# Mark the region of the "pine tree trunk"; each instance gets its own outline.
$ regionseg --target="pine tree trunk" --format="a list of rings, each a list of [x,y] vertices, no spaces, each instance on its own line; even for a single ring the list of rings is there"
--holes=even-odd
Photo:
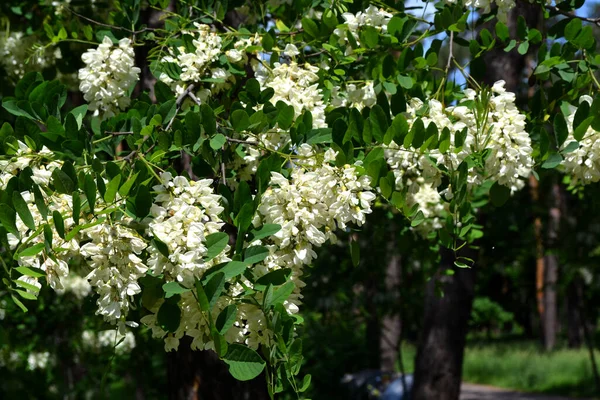
[[[427,284],[425,314],[424,322],[415,365],[415,377],[412,400],[455,400],[459,399],[464,351],[469,319],[473,302],[476,267],[467,269],[454,267],[454,254],[448,250],[443,250],[440,269],[434,278]],[[447,269],[452,269],[456,272],[450,276],[442,273]],[[436,289],[438,285],[444,295],[440,296]]]
[[[396,235],[395,230],[391,230],[387,245],[388,258],[385,273],[385,294],[389,302],[396,306],[392,309],[390,306],[390,312],[386,312],[382,319],[379,345],[380,347],[380,369],[383,371],[394,371],[398,357],[398,353],[401,337],[401,311],[399,291],[401,282],[401,269],[402,265],[401,256],[397,254],[396,245]]]

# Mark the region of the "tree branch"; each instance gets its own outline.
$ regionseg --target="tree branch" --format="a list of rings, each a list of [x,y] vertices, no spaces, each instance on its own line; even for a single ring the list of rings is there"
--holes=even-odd
[[[598,26],[600,26],[600,17],[596,18],[592,18],[580,16],[576,15],[560,9],[558,7],[550,5],[546,5],[547,9],[556,13],[562,15],[571,19],[579,19],[583,21],[592,23]]]

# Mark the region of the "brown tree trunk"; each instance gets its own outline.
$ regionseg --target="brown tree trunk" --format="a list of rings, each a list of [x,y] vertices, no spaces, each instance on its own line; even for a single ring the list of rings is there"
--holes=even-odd
[[[440,269],[436,275],[427,285],[426,296],[425,317],[416,359],[415,372],[415,379],[411,400],[455,400],[459,399],[464,351],[469,320],[474,294],[475,268],[458,268],[454,266],[454,254],[448,250],[443,250]],[[447,269],[451,269],[455,272],[452,276],[441,274]],[[438,287],[444,294],[438,293]]]
[[[564,204],[564,196],[562,187],[559,182],[554,182],[551,188],[550,197],[551,201],[547,231],[547,250],[544,259],[545,266],[543,296],[544,301],[542,325],[543,339],[544,348],[548,351],[552,350],[556,345],[556,341],[558,322],[557,282],[559,261],[557,251]]]
[[[398,352],[401,336],[401,316],[399,311],[401,308],[399,303],[401,300],[399,295],[399,291],[401,280],[401,256],[395,253],[396,241],[395,232],[391,232],[391,236],[388,242],[388,259],[385,274],[385,292],[389,299],[396,305],[395,312],[385,314],[382,319],[379,344],[380,348],[380,369],[384,371],[394,371],[398,357]]]
[[[568,348],[579,348],[583,343],[583,317],[580,311],[578,301],[578,286],[580,282],[578,278],[576,278],[571,280],[567,288],[566,298],[567,318],[567,332]]]
[[[219,359],[216,353],[212,351],[192,351],[189,346],[191,341],[187,336],[180,341],[179,351],[167,353],[168,379],[168,400],[265,400],[269,398],[264,374],[248,382],[238,381],[231,376],[225,363]]]

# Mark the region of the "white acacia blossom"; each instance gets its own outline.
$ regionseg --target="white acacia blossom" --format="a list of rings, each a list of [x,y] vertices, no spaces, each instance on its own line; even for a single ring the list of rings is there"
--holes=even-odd
[[[377,98],[374,90],[373,81],[368,81],[362,85],[358,86],[355,84],[347,84],[344,91],[339,87],[333,87],[331,95],[331,105],[335,107],[356,107],[359,111],[366,107],[373,107],[377,102]]]
[[[0,33],[0,62],[7,74],[13,78],[18,79],[22,78],[26,72],[33,71],[39,71],[51,65],[56,58],[61,58],[61,54],[58,48],[54,52],[48,51],[35,51],[34,46],[37,42],[37,37],[25,35],[23,32],[11,32],[10,34],[6,33]]]
[[[148,233],[166,245],[169,252],[168,259],[154,244],[149,247],[148,265],[153,275],[164,274],[167,280],[177,282],[185,288],[193,288],[196,280],[201,278],[207,270],[217,264],[230,260],[226,255],[229,245],[218,255],[210,261],[203,261],[208,251],[205,244],[207,235],[219,232],[224,223],[219,216],[223,210],[219,195],[214,194],[211,179],[191,181],[182,176],[173,177],[169,172],[161,173],[162,183],[153,188],[158,194],[151,209],[152,220],[148,228]],[[177,331],[169,335],[157,325],[156,313],[163,301],[158,301],[150,314],[142,318],[142,322],[152,328],[154,337],[165,337],[165,349],[169,351],[177,348],[181,337],[185,334],[193,338],[192,347],[196,349],[211,348],[212,344],[208,322],[198,307],[198,303],[190,292],[182,294],[178,306],[182,311],[181,322]]]
[[[571,176],[574,184],[580,183],[584,184],[594,183],[600,181],[600,132],[596,131],[590,126],[585,132],[576,149],[564,155],[564,159],[561,163],[563,169],[567,174]],[[567,124],[569,135],[562,146],[561,150],[565,148],[571,143],[575,141],[573,134],[573,124],[576,108],[567,118]],[[591,104],[593,100],[588,96],[582,96],[581,101],[585,101]]]
[[[141,253],[147,246],[146,241],[134,230],[121,224],[127,222],[127,217],[118,223],[101,223],[86,229],[81,232],[92,241],[80,247],[80,253],[86,260],[91,272],[86,276],[94,290],[99,296],[97,303],[98,309],[96,313],[101,315],[110,323],[122,325],[132,305],[132,297],[142,291],[138,280],[146,274],[148,268],[140,257]]]
[[[301,279],[303,267],[310,264],[317,257],[314,247],[319,247],[328,241],[335,241],[335,230],[346,228],[348,224],[363,225],[367,214],[371,213],[371,205],[375,197],[367,176],[359,176],[355,166],[334,167],[328,163],[335,161],[336,153],[330,149],[324,154],[316,154],[309,145],[303,144],[297,152],[303,157],[292,171],[289,179],[279,173],[273,172],[269,187],[264,193],[256,216],[253,222],[256,227],[266,224],[280,224],[281,230],[267,240],[260,241],[251,245],[261,244],[269,248],[270,254],[263,262],[253,267],[253,273],[257,279],[270,272],[283,268],[291,268],[291,279],[297,287],[284,305],[289,313],[297,313],[301,298],[300,289],[305,286]],[[236,322],[228,334],[240,340],[246,338],[245,343],[252,347],[268,341],[270,337],[263,318],[255,315],[256,318],[249,318],[245,324]],[[261,311],[248,304],[243,312],[254,315]]]
[[[531,141],[525,129],[525,115],[521,114],[515,104],[515,95],[504,90],[504,81],[500,81],[493,85],[489,98],[484,105],[485,114],[476,116],[474,102],[482,101],[480,94],[470,89],[465,90],[465,97],[457,106],[445,108],[438,100],[429,100],[427,104],[418,99],[411,99],[407,107],[406,117],[410,127],[415,122],[418,113],[425,110],[425,114],[420,116],[426,129],[431,122],[435,124],[440,133],[446,127],[450,133],[449,149],[443,153],[438,149],[430,150],[415,149],[411,145],[407,148],[392,141],[386,152],[386,158],[396,177],[396,189],[401,190],[406,189],[410,194],[420,190],[423,181],[435,189],[441,184],[442,172],[438,167],[443,167],[448,170],[456,170],[462,161],[469,156],[481,156],[483,167],[471,167],[468,172],[467,182],[470,187],[480,184],[485,180],[491,180],[509,188],[513,192],[524,187],[524,178],[528,177],[533,166]],[[464,134],[464,144],[459,147],[455,147],[455,139],[460,131]],[[445,192],[447,200],[452,197],[451,186]]]
[[[310,111],[312,116],[313,128],[323,128],[327,126],[325,120],[325,105],[322,92],[318,84],[318,67],[308,64],[300,65],[293,61],[289,64],[275,63],[272,71],[260,66],[256,71],[256,78],[261,85],[261,89],[272,88],[275,92],[270,102],[275,105],[279,100],[294,108],[294,119],[299,117],[305,111]],[[262,135],[260,139],[268,148],[277,149],[288,143],[290,139],[289,133],[280,129],[275,129]]]
[[[370,26],[377,29],[383,33],[387,33],[387,26],[393,15],[379,8],[371,4],[366,10],[353,14],[348,12],[341,14],[345,21],[345,23],[339,26],[334,30],[334,34],[338,36],[339,40],[339,44],[347,44],[346,55],[351,54],[353,50],[349,43],[347,35],[352,35],[355,41],[360,45],[359,32],[360,28],[364,26]]]
[[[140,68],[135,67],[134,52],[130,39],[124,38],[120,40],[117,47],[113,46],[112,40],[107,35],[97,49],[90,49],[82,55],[82,59],[86,66],[79,70],[80,88],[84,95],[84,99],[89,103],[89,108],[96,115],[101,115],[108,117],[115,115],[118,110],[122,110],[129,106],[130,102],[129,91],[139,78]]]

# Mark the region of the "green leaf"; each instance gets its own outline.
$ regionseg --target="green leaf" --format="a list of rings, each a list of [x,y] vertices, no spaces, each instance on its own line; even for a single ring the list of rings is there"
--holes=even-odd
[[[497,37],[503,41],[507,41],[510,37],[509,32],[507,25],[500,21],[498,21],[495,26],[495,30]]]
[[[281,230],[281,226],[278,224],[265,224],[258,230],[254,230],[249,233],[252,235],[252,241],[259,240],[275,234]]]
[[[157,313],[157,322],[160,327],[167,332],[175,332],[178,328],[180,324],[181,316],[181,310],[178,305],[174,303],[169,301],[165,301],[160,307]]]
[[[226,141],[226,137],[222,134],[216,134],[215,136],[210,139],[210,147],[215,150],[221,150]]]
[[[308,374],[304,376],[302,383],[297,391],[301,393],[306,391],[310,386],[311,380],[311,374]]]
[[[55,168],[52,173],[52,181],[57,192],[64,194],[70,194],[74,191],[75,187],[73,180],[61,169]]]
[[[6,230],[8,232],[20,238],[19,232],[16,226],[16,213],[11,207],[6,204],[0,204],[0,223]]]
[[[133,176],[128,179],[120,188],[118,192],[121,197],[126,197],[129,193],[139,174],[139,172],[136,172]]]
[[[209,280],[217,273],[223,273],[226,280],[228,280],[243,273],[246,269],[248,265],[244,262],[238,261],[229,261],[231,262],[223,263],[219,264],[207,270],[202,280]]]
[[[411,222],[411,227],[415,227],[419,225],[425,221],[425,217],[422,211],[420,210],[419,210]]]
[[[292,272],[290,268],[282,268],[284,269],[279,269],[268,273],[258,279],[256,283],[261,286],[266,286],[270,284],[274,286],[278,286],[284,284],[288,279]]]
[[[302,23],[302,27],[307,34],[311,37],[313,38],[317,38],[320,36],[319,31],[319,29],[316,23],[311,19],[304,17],[306,18],[302,18],[301,23]]]
[[[11,298],[16,305],[24,312],[28,312],[28,310],[26,306],[15,296],[12,294],[11,293]]]
[[[47,206],[38,186],[34,185],[33,187],[34,197],[35,204],[43,218],[46,219],[48,214],[48,210]]]
[[[231,304],[224,308],[218,316],[215,323],[215,326],[219,334],[224,335],[234,323],[236,319],[237,313],[237,308],[235,304]]]
[[[19,216],[25,225],[31,230],[35,230],[36,226],[32,215],[27,204],[19,192],[14,191],[12,195],[12,201],[16,211]]]
[[[19,267],[14,268],[14,269],[23,275],[32,277],[36,278],[45,277],[46,275],[45,271],[42,270],[34,267],[21,266]]]
[[[14,290],[23,298],[29,300],[37,300],[37,297],[34,295],[28,292],[22,290],[16,289]],[[24,282],[16,281],[17,284],[24,286],[33,286]]]
[[[137,217],[142,218],[146,217],[148,214],[152,205],[152,196],[150,195],[150,191],[148,187],[144,185],[139,187],[138,191],[135,197],[135,213]]]
[[[88,109],[88,104],[84,104],[80,106],[75,108],[68,113],[72,115],[73,115],[77,124],[78,129],[81,129],[83,121]]]
[[[74,191],[72,195],[72,204],[73,202],[72,210],[72,214],[74,225],[78,225],[81,212],[81,199],[80,195],[78,191]],[[45,225],[44,229],[49,226]]]
[[[278,112],[277,117],[277,121],[279,128],[286,130],[292,126],[295,116],[295,112],[294,107],[285,103],[282,101],[278,101],[276,105]]]
[[[374,48],[378,45],[379,41],[379,33],[377,29],[371,26],[365,25],[361,28],[360,36],[361,42],[368,48]]]
[[[234,221],[235,226],[241,231],[246,231],[251,224],[255,211],[255,207],[254,203],[250,202],[245,204],[241,209]]]
[[[557,143],[557,147],[560,148],[568,137],[568,129],[567,124],[563,115],[560,112],[555,115],[553,126],[554,126],[554,132],[556,137]]]
[[[36,255],[42,251],[45,247],[45,243],[38,243],[18,253],[15,257],[19,258],[22,257],[28,257]]]
[[[89,205],[90,213],[94,214],[95,205],[96,201],[97,190],[95,180],[91,174],[86,174],[84,180],[84,191]],[[106,199],[106,192],[105,197]]]
[[[564,30],[564,38],[570,42],[573,42],[579,33],[582,29],[582,22],[581,20],[577,18],[573,18],[566,26]]]
[[[119,190],[119,186],[121,183],[121,173],[110,180],[106,186],[106,192],[104,192],[104,201],[108,204],[112,203],[115,199],[117,196],[117,191]],[[87,180],[87,175],[86,178]],[[94,187],[96,186],[95,184]]]
[[[227,353],[223,358],[224,362],[228,364],[229,370],[232,376],[239,381],[245,381],[250,380],[260,375],[266,364],[265,362],[256,351],[246,346],[235,343],[237,344],[230,344]]]
[[[204,261],[210,261],[218,255],[224,250],[227,245],[229,241],[229,234],[222,232],[217,232],[207,236],[206,239],[205,245],[207,249],[207,253],[204,258]]]
[[[200,307],[201,311],[210,312],[212,305],[209,305],[209,302],[206,293],[205,289],[202,284],[201,281],[196,281],[195,288],[196,286],[196,297]]]
[[[165,293],[165,298],[169,298],[173,296],[173,295],[185,293],[190,291],[190,289],[185,288],[181,286],[178,282],[172,281],[164,284],[163,284],[162,288]]]
[[[556,167],[562,162],[563,158],[560,154],[555,153],[550,155],[542,165],[542,168],[547,169],[551,169]]]
[[[56,230],[60,237],[64,239],[65,237],[65,233],[64,220],[61,214],[61,213],[56,210],[53,213],[53,219]]]
[[[371,123],[372,134],[376,141],[381,142],[388,128],[388,120],[382,106],[376,105],[371,108],[371,111],[369,115],[369,119]]]
[[[225,273],[219,272],[214,274],[204,287],[204,290],[206,294],[207,300],[209,307],[207,311],[211,309],[216,303],[221,294],[225,284],[226,280]]]
[[[233,112],[230,119],[233,127],[236,132],[242,132],[247,129],[250,123],[249,116],[245,110],[238,109]]]
[[[275,307],[278,304],[282,304],[290,295],[294,291],[295,287],[295,282],[289,281],[275,290],[274,289],[270,304]]]
[[[491,199],[492,204],[497,207],[504,205],[510,196],[510,188],[499,184],[498,182],[495,182],[490,189],[490,193]]]
[[[248,264],[254,264],[263,261],[269,254],[269,249],[263,246],[250,246],[245,250],[244,255],[244,262]]]

